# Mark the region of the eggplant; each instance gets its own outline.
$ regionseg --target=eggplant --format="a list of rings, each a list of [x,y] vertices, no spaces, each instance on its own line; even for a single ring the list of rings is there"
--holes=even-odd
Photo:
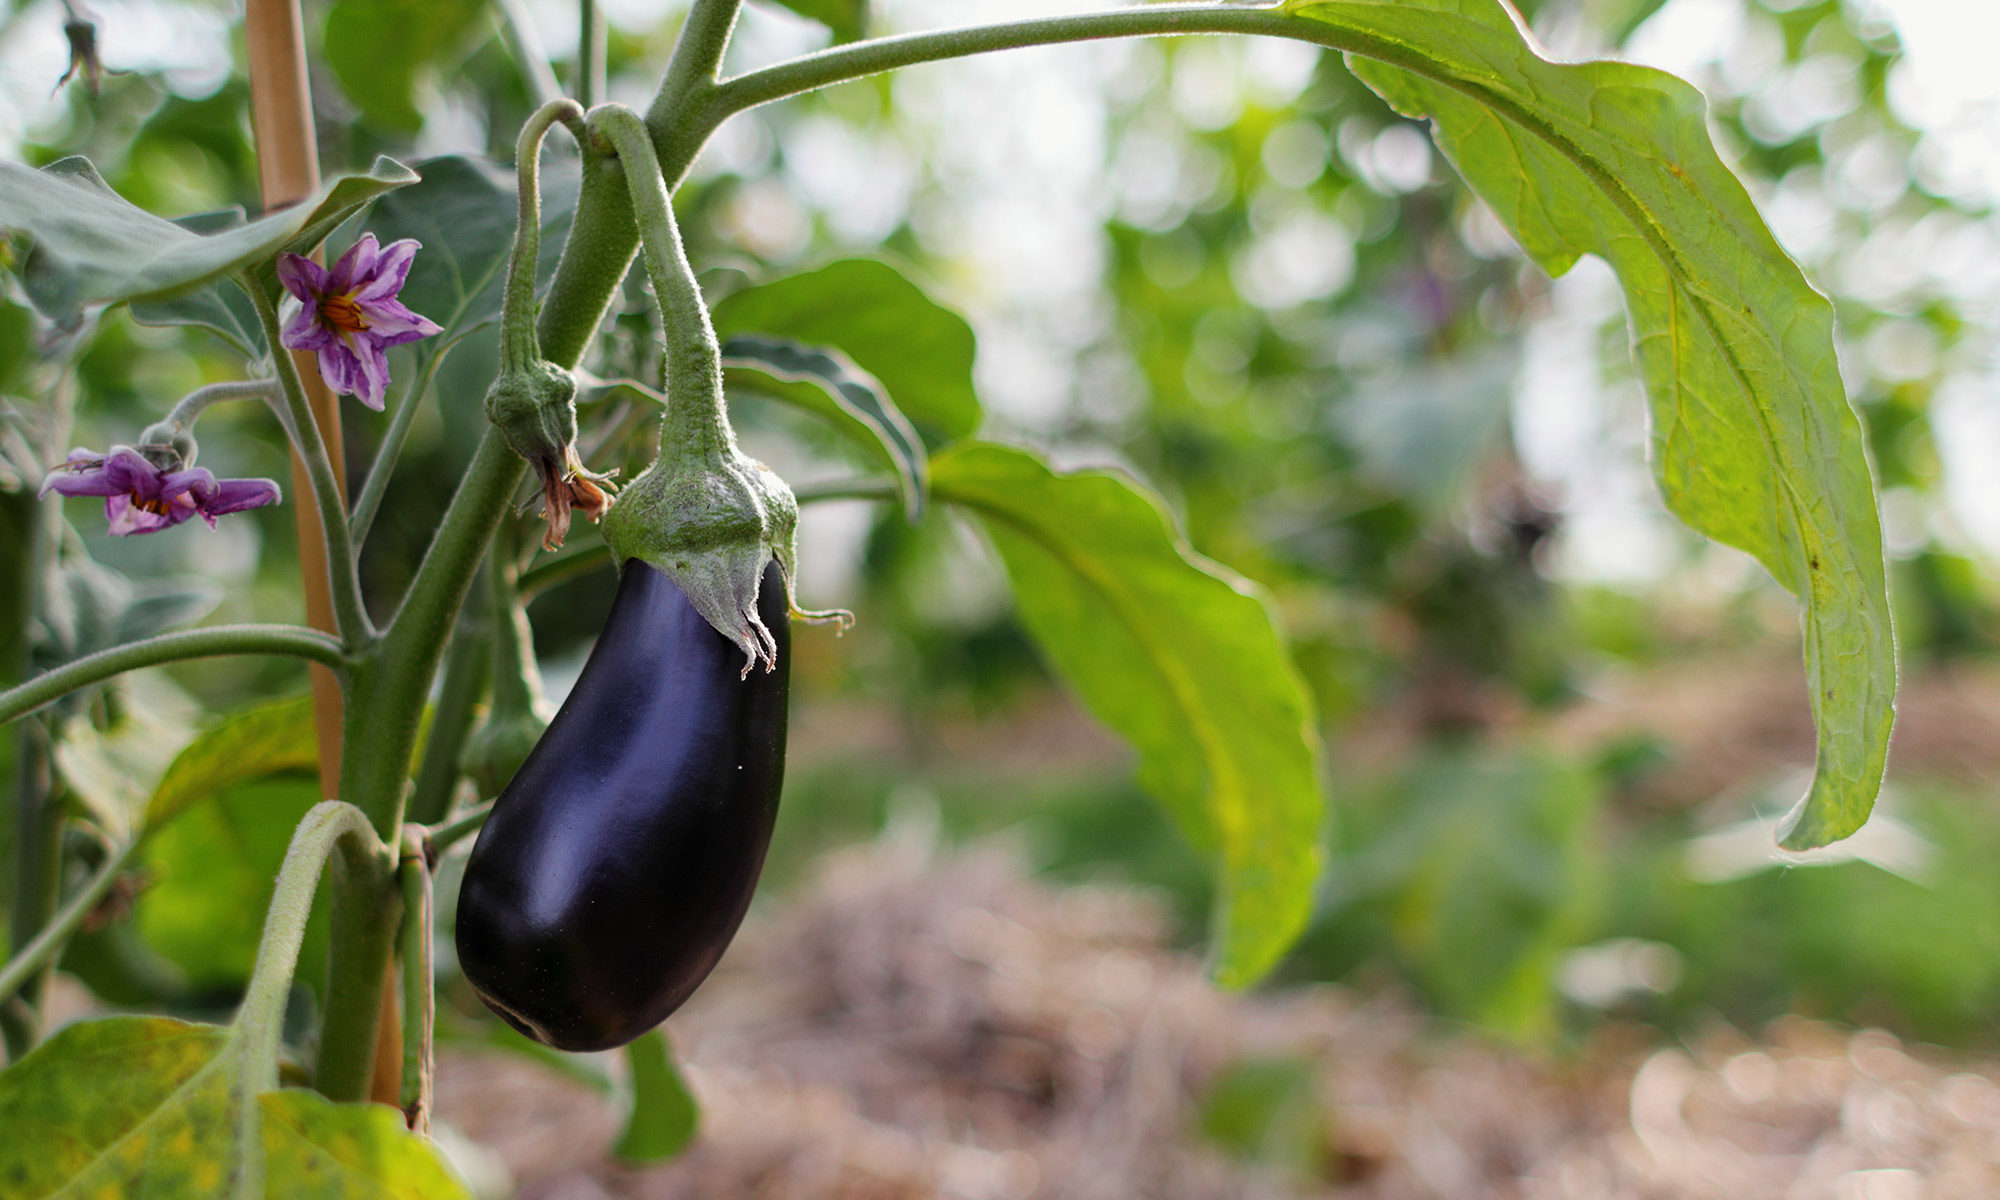
[[[456,918],[456,946],[463,973],[485,1003],[512,1026],[538,1042],[569,1052],[619,1047],[654,1027],[686,1001],[723,955],[751,902],[772,833],[783,778],[789,663],[787,588],[774,558],[763,571],[757,608],[775,640],[775,667],[744,674],[742,650],[708,623],[667,575],[640,560],[627,560],[610,616],[574,688],[525,762],[503,791],[475,844],[463,878]]]

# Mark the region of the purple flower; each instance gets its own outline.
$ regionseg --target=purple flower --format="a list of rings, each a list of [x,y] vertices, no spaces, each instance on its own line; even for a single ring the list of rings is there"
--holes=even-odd
[[[39,491],[44,497],[51,491],[70,496],[104,496],[110,533],[121,536],[153,532],[173,526],[199,514],[213,529],[216,516],[277,503],[281,497],[277,483],[267,479],[217,480],[213,474],[202,468],[167,469],[130,446],[116,445],[103,456],[84,449],[73,450],[67,461],[51,471]]]
[[[336,393],[357,395],[368,408],[384,409],[388,372],[385,349],[440,332],[439,325],[407,308],[395,298],[405,282],[418,242],[405,238],[380,249],[373,233],[363,235],[329,270],[298,254],[280,254],[276,274],[287,290],[303,305],[282,331],[281,342],[287,348],[315,351],[323,378]]]

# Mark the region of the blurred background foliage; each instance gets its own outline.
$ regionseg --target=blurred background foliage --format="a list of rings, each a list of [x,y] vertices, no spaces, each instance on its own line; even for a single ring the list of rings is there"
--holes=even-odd
[[[1895,27],[1874,7],[1834,0],[1546,0],[1521,7],[1556,55],[1626,55],[1684,73],[1711,96],[1714,133],[1786,245],[1839,307],[1844,370],[1881,474],[1906,682],[1890,785],[1867,832],[1809,861],[1779,861],[1770,837],[1811,759],[1794,604],[1746,559],[1680,531],[1653,498],[1622,310],[1608,272],[1592,259],[1555,281],[1526,262],[1413,126],[1310,48],[1215,39],[1036,51],[863,82],[738,117],[722,130],[677,199],[712,302],[748,280],[858,254],[902,261],[977,329],[985,435],[1035,444],[1063,464],[1117,464],[1163,491],[1195,547],[1273,588],[1329,737],[1330,859],[1317,920],[1280,977],[1407,990],[1440,1017],[1554,1048],[1615,1017],[1680,1031],[1804,1012],[1959,1044],[1990,1042],[2000,1003],[2000,753],[1994,559],[2000,522],[1982,449],[2000,445],[1990,367],[2000,263],[1992,174],[1899,54]],[[1124,753],[1054,690],[1013,619],[992,553],[949,515],[912,525],[892,506],[834,501],[807,510],[802,598],[855,609],[862,622],[845,640],[799,636],[793,764],[770,877],[781,889],[814,854],[919,808],[957,836],[1012,836],[1063,877],[1112,873],[1165,888],[1198,945],[1209,900],[1203,867],[1135,790]],[[231,5],[184,0],[97,4],[105,65],[126,71],[45,99],[66,60],[54,2],[0,8],[0,144],[36,164],[83,152],[135,203],[172,215],[256,202],[241,50]],[[547,59],[565,80],[577,57],[570,5],[335,1],[307,5],[323,161],[332,169],[461,152],[506,159]],[[169,992],[193,1007],[226,1004],[246,965],[243,947],[188,935],[217,897],[173,886],[172,857],[265,856],[311,793],[298,773],[233,789],[152,851],[158,886],[134,899],[138,918],[85,940],[70,963],[114,1002]],[[0,310],[0,391],[72,386],[85,398],[78,445],[125,440],[191,387],[241,370],[218,341],[110,314],[80,357],[10,304]],[[114,543],[82,525],[92,556],[132,581],[199,576],[225,618],[296,619],[291,513],[269,509],[218,529]],[[406,580],[467,455],[491,351],[474,339],[447,363],[368,544],[364,580],[379,605]],[[200,719],[300,685],[298,668],[190,665],[74,727],[65,786],[86,797],[93,761],[156,774]],[[804,491],[867,468],[819,427],[747,396],[737,407],[746,441]],[[642,104],[664,62],[679,6],[608,2],[608,96]],[[531,612],[552,692],[572,678],[610,600],[602,571],[544,593]],[[287,476],[282,449],[257,412],[219,412],[203,426],[204,464],[231,475]],[[752,4],[730,59],[739,68],[825,43],[823,27]],[[597,375],[656,376],[655,346],[635,280]],[[1021,5],[897,2],[874,12],[873,32],[1021,14]],[[382,421],[349,405],[346,432],[357,487]],[[628,413],[604,397],[585,410],[587,428]]]

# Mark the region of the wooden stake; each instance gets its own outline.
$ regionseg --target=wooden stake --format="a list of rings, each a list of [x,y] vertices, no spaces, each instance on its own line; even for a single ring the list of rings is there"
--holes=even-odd
[[[320,180],[299,0],[249,0],[246,13],[246,35],[250,73],[252,114],[264,208],[269,211],[300,201],[318,188]],[[304,499],[312,493],[303,462],[294,454],[292,484],[308,624],[335,633],[323,528],[315,505]],[[322,792],[325,797],[339,797],[343,697],[330,669],[316,665],[310,667]],[[293,352],[315,420],[326,446],[345,505],[346,483],[338,399],[325,384],[311,352]],[[384,989],[384,1011],[371,1098],[396,1105],[400,1092],[399,1010],[392,990]]]

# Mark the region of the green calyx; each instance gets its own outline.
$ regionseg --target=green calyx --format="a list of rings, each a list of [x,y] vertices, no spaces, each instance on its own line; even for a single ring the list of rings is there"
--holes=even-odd
[[[791,614],[800,619],[851,624],[852,616],[842,611],[806,612],[793,602],[798,506],[791,490],[771,469],[739,452],[732,437],[723,449],[703,451],[667,443],[659,460],[629,486],[606,518],[603,533],[619,563],[638,558],[666,573],[708,623],[745,653],[744,676],[760,664],[768,671],[775,666],[776,643],[757,613],[764,568],[774,558],[779,562]]]
[[[560,460],[574,444],[577,433],[575,398],[578,387],[572,374],[555,363],[536,357],[520,363],[506,363],[484,398],[485,414],[517,453],[531,464],[546,460]]]

